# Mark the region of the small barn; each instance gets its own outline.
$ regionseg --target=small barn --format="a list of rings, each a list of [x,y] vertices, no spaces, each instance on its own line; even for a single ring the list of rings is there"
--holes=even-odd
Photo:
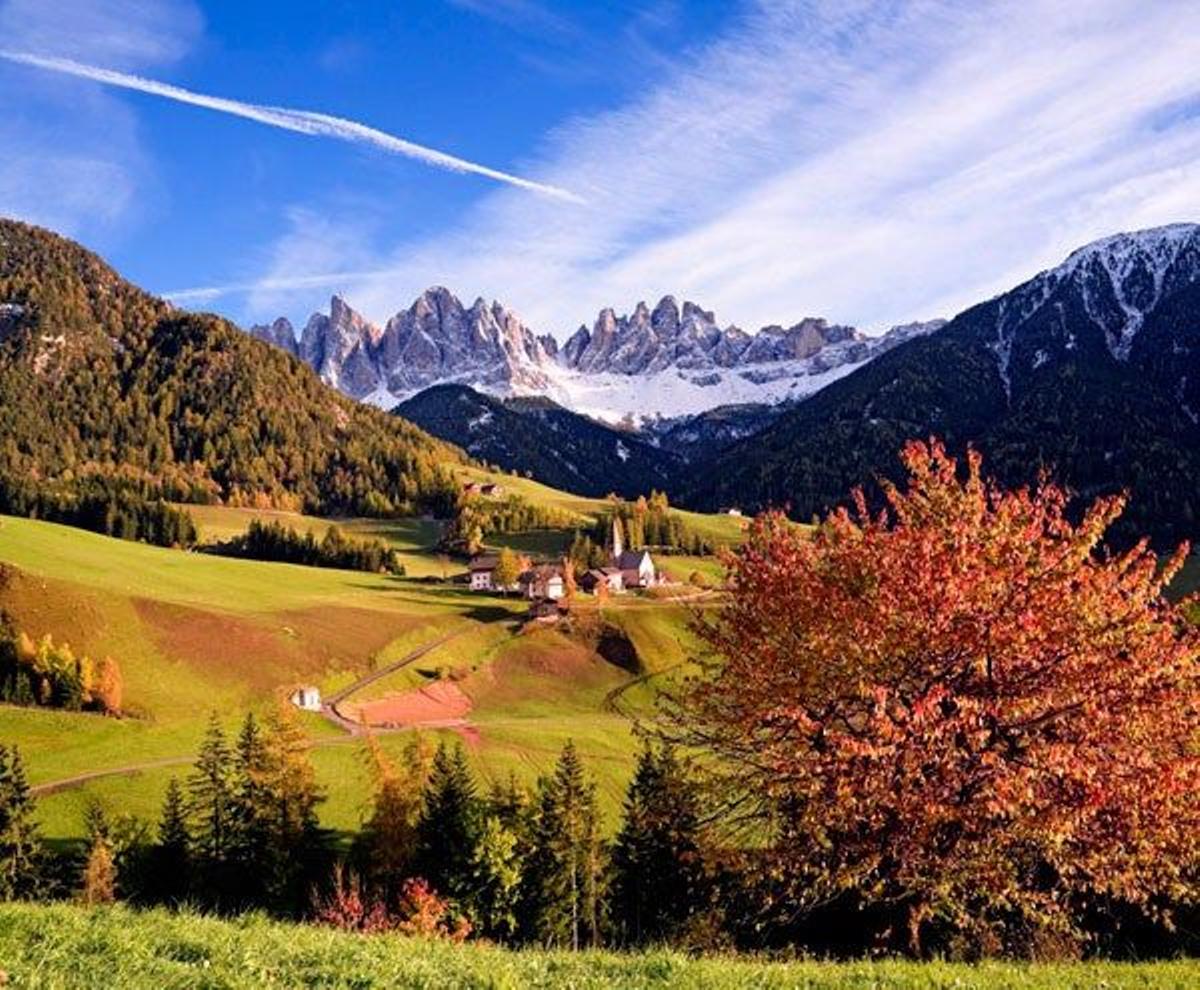
[[[603,585],[611,593],[618,593],[624,590],[624,579],[622,571],[618,568],[611,567],[589,569],[580,579],[579,584],[584,591],[594,594]]]

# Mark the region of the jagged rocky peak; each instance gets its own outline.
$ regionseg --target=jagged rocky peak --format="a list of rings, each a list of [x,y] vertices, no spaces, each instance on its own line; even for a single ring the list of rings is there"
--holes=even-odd
[[[253,336],[268,343],[281,348],[294,355],[298,355],[299,346],[292,323],[285,317],[281,317],[268,324],[259,324],[251,326],[249,333]]]
[[[831,325],[823,319],[807,318],[790,327],[769,326],[751,335],[735,325],[721,328],[714,313],[687,299],[681,307],[674,296],[664,296],[652,310],[640,301],[629,315],[618,317],[611,308],[602,309],[590,331],[582,325],[563,346],[559,358],[567,367],[583,372],[633,374],[653,373],[673,366],[687,370],[737,367],[743,365],[808,359],[828,345],[867,339],[851,326]]]

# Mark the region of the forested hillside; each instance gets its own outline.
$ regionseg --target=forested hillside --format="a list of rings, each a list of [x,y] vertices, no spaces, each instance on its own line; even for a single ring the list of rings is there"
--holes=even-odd
[[[16,513],[54,515],[53,508],[87,499],[110,498],[117,489],[134,490],[139,497],[271,505],[324,513],[381,514],[450,505],[455,486],[445,463],[463,456],[401,419],[358,404],[328,388],[300,361],[243,333],[222,318],[179,312],[122,279],[98,257],[65,239],[26,224],[0,220],[0,509]]]

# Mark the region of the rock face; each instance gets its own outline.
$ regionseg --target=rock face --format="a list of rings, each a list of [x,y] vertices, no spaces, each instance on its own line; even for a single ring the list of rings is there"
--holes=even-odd
[[[562,363],[569,368],[587,373],[650,374],[673,368],[688,370],[726,368],[811,358],[828,345],[870,339],[853,328],[829,324],[824,320],[810,317],[791,327],[769,326],[752,335],[735,326],[720,328],[713,314],[686,300],[681,309],[673,296],[665,296],[651,312],[645,303],[639,303],[631,315],[617,317],[612,309],[602,309],[590,331],[582,325],[564,346]]]
[[[291,323],[284,319],[251,328],[251,334],[292,352],[314,368],[326,382],[355,397],[388,407],[435,384],[465,384],[499,396],[538,395],[549,397],[568,408],[606,419],[691,416],[722,405],[796,401],[911,335],[935,330],[942,323],[914,324],[874,339],[848,327],[809,317],[790,327],[769,326],[752,335],[735,326],[721,327],[712,312],[667,295],[652,309],[640,302],[631,314],[618,317],[613,309],[602,310],[590,330],[583,326],[560,348],[552,335],[537,335],[506,307],[478,299],[468,309],[446,288],[433,287],[380,328],[364,319],[339,297],[332,298],[329,315],[313,314],[297,341]]]
[[[280,317],[270,324],[262,324],[251,326],[248,332],[253,336],[268,343],[281,348],[295,356],[299,356],[299,346],[291,321],[284,317]]]

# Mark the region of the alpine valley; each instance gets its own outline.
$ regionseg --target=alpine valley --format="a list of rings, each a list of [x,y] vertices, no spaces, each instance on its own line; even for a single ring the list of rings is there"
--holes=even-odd
[[[1127,489],[1133,497],[1127,525],[1167,540],[1192,534],[1198,514],[1200,375],[1196,353],[1200,306],[1200,227],[1180,224],[1105,238],[1074,251],[1061,265],[952,319],[909,323],[875,336],[818,317],[748,333],[695,304],[665,297],[652,309],[642,302],[624,317],[608,309],[564,339],[534,331],[501,304],[478,299],[468,308],[445,288],[432,288],[380,327],[363,318],[338,296],[297,337],[286,318],[250,331],[309,362],[324,381],[363,401],[390,408],[477,458],[590,494],[633,493],[658,486],[696,508],[786,506],[800,519],[834,506],[851,487],[896,474],[895,452],[906,439],[938,434],[954,448],[976,445],[1004,481],[1025,484],[1045,470],[1085,497]]]

